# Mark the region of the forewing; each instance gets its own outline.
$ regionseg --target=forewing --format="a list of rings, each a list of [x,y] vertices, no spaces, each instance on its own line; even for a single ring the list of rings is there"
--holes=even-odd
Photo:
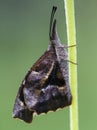
[[[27,74],[24,79],[25,80],[23,80],[18,92],[15,102],[13,112],[13,117],[15,118],[19,118],[27,122],[31,122],[33,118],[32,119],[33,113],[34,111],[35,113],[35,110],[30,108],[34,108],[34,107],[37,102],[38,95],[39,95],[42,89],[43,85],[47,79],[51,72],[53,68],[54,63],[55,61],[54,62],[54,57],[55,57],[52,51],[46,51],[35,64],[31,67],[30,72],[29,70]]]

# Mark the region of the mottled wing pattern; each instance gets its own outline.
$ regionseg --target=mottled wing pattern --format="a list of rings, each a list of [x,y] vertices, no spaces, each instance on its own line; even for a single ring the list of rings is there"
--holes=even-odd
[[[35,110],[30,110],[34,103],[35,105],[35,100],[36,100],[38,96],[41,91],[42,87],[45,82],[45,81],[48,77],[50,73],[50,71],[52,71],[54,63],[53,59],[53,55],[54,56],[52,52],[48,51],[46,51],[43,56],[41,56],[39,60],[33,65],[31,69],[30,69],[22,82],[22,83],[19,89],[15,102],[13,112],[13,117],[15,118],[19,118],[25,121],[26,122],[30,122],[32,121],[32,117],[33,113]],[[48,64],[49,61],[49,66]],[[45,58],[46,56],[46,60]]]

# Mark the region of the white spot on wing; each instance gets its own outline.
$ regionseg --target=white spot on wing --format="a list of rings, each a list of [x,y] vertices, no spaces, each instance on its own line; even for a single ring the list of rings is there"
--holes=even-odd
[[[22,83],[24,86],[26,81],[25,80],[25,78]]]

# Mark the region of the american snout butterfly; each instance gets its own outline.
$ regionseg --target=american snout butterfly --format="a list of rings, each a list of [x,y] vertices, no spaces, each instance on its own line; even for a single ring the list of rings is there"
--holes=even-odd
[[[70,105],[72,101],[72,98],[69,85],[68,63],[66,48],[62,45],[58,36],[56,29],[56,19],[54,19],[54,15],[56,11],[57,7],[53,7],[52,10],[50,22],[50,28],[49,35],[50,43],[48,48],[45,52],[36,62],[31,68],[28,72],[23,81],[19,89],[15,102],[13,110],[13,116],[14,118],[18,118],[28,123],[29,123],[32,121],[34,112],[35,113],[39,114],[38,115],[42,113],[46,113],[49,111],[55,111],[59,108],[62,108]]]

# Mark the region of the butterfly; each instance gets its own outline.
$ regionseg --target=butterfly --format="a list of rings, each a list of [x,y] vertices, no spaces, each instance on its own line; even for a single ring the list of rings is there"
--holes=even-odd
[[[37,113],[38,115],[42,113],[46,113],[49,111],[55,111],[59,108],[62,108],[68,106],[72,103],[72,96],[70,90],[69,82],[68,65],[68,61],[67,59],[68,57],[66,49],[61,43],[57,33],[56,26],[56,19],[54,19],[54,16],[57,9],[57,7],[53,6],[50,21],[49,39],[50,41],[49,46],[47,50],[44,53],[36,62],[31,68],[28,72],[23,80],[18,92],[15,102],[13,110],[13,116],[14,118],[18,118],[28,123],[32,122],[34,113]]]

